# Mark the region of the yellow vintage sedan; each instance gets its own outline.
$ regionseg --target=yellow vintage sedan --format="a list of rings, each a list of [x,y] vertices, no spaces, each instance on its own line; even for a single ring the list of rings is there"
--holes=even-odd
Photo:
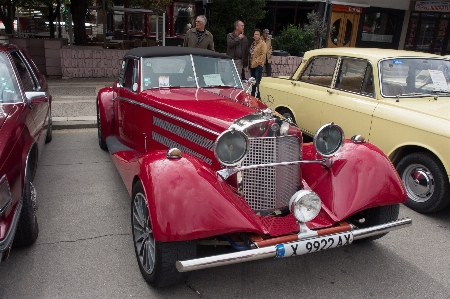
[[[449,182],[450,164],[450,62],[448,57],[409,51],[359,48],[328,48],[308,51],[302,62],[292,76],[274,78],[263,77],[260,86],[261,99],[273,109],[296,123],[306,135],[313,136],[316,128],[330,122],[338,123],[349,136],[369,141],[382,149],[392,161],[404,183],[408,194],[407,206],[421,213],[438,211],[450,204],[450,186]]]

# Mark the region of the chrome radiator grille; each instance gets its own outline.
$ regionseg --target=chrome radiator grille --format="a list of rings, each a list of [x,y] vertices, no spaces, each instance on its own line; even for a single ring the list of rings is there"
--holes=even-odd
[[[299,165],[266,167],[242,172],[243,191],[243,195],[250,207],[254,210],[268,210],[275,209],[287,206],[292,195],[298,190],[299,182]],[[244,166],[282,162],[295,161],[300,159],[300,144],[298,138],[294,136],[288,136],[284,137],[250,138],[250,149],[248,154],[242,164]]]

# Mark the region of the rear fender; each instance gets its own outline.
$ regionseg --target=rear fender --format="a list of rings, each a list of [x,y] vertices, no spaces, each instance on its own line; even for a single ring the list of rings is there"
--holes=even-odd
[[[322,198],[323,207],[335,221],[341,221],[358,212],[372,207],[404,203],[406,199],[406,192],[400,179],[393,165],[381,150],[369,143],[357,144],[347,141],[339,153],[332,158],[332,165],[330,170],[319,164],[302,164],[302,175],[308,186]],[[314,159],[316,155],[313,143],[303,145],[303,159],[308,160]]]
[[[234,192],[224,180],[218,176],[214,170],[207,164],[190,155],[186,154],[180,159],[166,159],[166,151],[154,151],[141,159],[140,178],[144,187],[150,213],[153,232],[155,239],[161,242],[191,240],[235,232],[246,232],[265,233],[262,224],[242,198]]]
[[[114,134],[114,102],[113,100],[116,95],[114,89],[111,87],[107,87],[101,89],[98,94],[97,99],[100,120],[101,124],[101,128],[103,139],[105,139],[109,136]]]

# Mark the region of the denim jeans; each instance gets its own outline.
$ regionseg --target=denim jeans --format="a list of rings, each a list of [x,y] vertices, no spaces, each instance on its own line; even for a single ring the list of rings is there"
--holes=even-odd
[[[257,87],[258,89],[258,94],[257,98],[259,98],[260,100],[259,86],[262,76],[263,71],[263,67],[262,66],[258,66],[255,68],[251,68],[250,71],[251,76],[255,78],[256,79],[256,83],[257,84],[253,85],[251,95],[254,96],[255,96]]]

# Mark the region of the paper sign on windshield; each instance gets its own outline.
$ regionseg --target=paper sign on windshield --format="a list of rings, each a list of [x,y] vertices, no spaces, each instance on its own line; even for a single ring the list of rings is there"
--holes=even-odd
[[[429,70],[430,75],[433,82],[434,88],[435,90],[442,91],[448,91],[449,89],[446,79],[442,71],[436,70]]]
[[[160,76],[158,77],[159,81],[159,87],[167,87],[171,86],[169,84],[169,76]]]
[[[207,75],[203,75],[204,80],[206,85],[211,86],[220,85],[224,85],[221,79],[221,78],[220,74],[211,74]]]

